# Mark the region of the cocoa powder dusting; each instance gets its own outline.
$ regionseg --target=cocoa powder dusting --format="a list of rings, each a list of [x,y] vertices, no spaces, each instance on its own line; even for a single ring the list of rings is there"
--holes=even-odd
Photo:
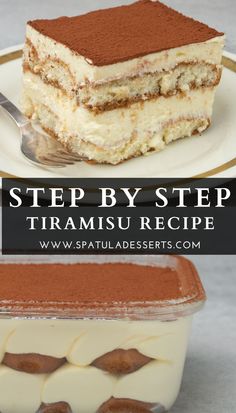
[[[139,301],[147,300],[151,301],[159,299],[176,297],[179,293],[178,279],[175,271],[168,268],[152,267],[140,266],[132,264],[104,264],[100,265],[92,264],[78,264],[66,265],[60,264],[24,265],[7,264],[0,266],[0,294],[1,300],[29,301],[68,301],[72,302],[77,301],[86,302]]]
[[[124,263],[100,264],[11,264],[0,264],[0,308],[12,307],[19,305],[26,309],[31,308],[36,304],[44,308],[48,303],[55,304],[55,308],[66,308],[70,302],[73,308],[89,307],[94,308],[105,303],[109,306],[118,302],[128,306],[133,302],[152,302],[165,300],[178,299],[187,295],[199,295],[204,294],[197,274],[190,262],[180,257],[178,259],[180,267],[177,271],[169,267],[146,266]]]
[[[103,66],[125,61],[150,54],[190,44],[203,42],[223,34],[168,7],[158,1],[141,0],[128,6],[124,6],[95,11],[84,15],[73,17],[62,17],[52,20],[40,20],[30,21],[29,24],[39,32],[68,47],[74,52],[84,56],[89,62],[96,66]]]

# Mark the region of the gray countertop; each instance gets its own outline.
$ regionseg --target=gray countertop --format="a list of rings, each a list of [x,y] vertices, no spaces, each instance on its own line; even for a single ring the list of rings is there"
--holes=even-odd
[[[217,256],[213,257],[205,256],[191,257],[195,263],[202,277],[208,296],[208,301],[203,311],[195,316],[181,392],[177,401],[171,413],[236,413],[236,407],[236,330],[235,326],[236,314],[236,257]],[[27,20],[42,17],[52,18],[61,15],[74,15],[94,9],[119,4],[128,4],[133,2],[128,0],[117,1],[107,0],[39,0],[0,0],[0,49],[18,44],[24,41],[25,24]],[[236,10],[236,0],[187,0],[165,0],[165,4],[170,4],[177,9],[185,13],[203,21],[227,33],[227,50],[236,52],[236,26],[235,22]]]
[[[236,256],[194,256],[190,257],[194,262],[198,269],[208,296],[208,300],[205,307],[200,313],[196,315],[193,321],[193,329],[185,369],[181,393],[171,413],[236,413],[236,407],[236,330],[235,326],[236,318]]]
[[[97,8],[101,8],[124,4],[131,4],[133,0],[49,0],[0,0],[0,49],[18,44],[23,43],[24,39],[25,25],[27,20],[38,18],[50,18],[57,17],[61,15],[77,15]],[[187,0],[162,0],[167,4],[197,19],[201,20],[227,34],[227,42],[226,49],[232,52],[236,52],[236,25],[235,21],[236,11],[236,0]]]

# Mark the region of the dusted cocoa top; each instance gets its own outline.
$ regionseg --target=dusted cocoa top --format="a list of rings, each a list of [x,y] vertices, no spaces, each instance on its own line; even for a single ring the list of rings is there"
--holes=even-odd
[[[179,281],[176,275],[176,271],[169,268],[139,266],[132,264],[82,264],[64,265],[60,264],[24,265],[14,265],[0,265],[0,295],[3,300],[18,301],[27,301],[82,302],[86,301],[91,303],[98,302],[110,302],[117,301],[121,302],[134,301],[151,301],[177,298],[181,293],[179,286]]]
[[[208,26],[183,15],[161,3],[159,1],[141,0],[128,6],[124,6],[91,12],[87,14],[75,17],[63,17],[52,20],[37,20],[29,22],[32,27],[41,33],[66,46],[75,52],[85,57],[89,62],[96,66],[103,66],[125,61],[138,57],[157,52],[190,44],[204,42],[215,37],[223,35]]]
[[[204,299],[204,291],[196,271],[190,262],[182,258],[176,258],[176,268],[156,266],[148,266],[125,263],[81,264],[0,264],[0,312],[4,309],[20,310],[50,308],[55,310],[78,309],[87,308],[92,309],[111,308],[119,304],[124,308],[135,305],[142,307],[150,305],[159,306],[166,305],[167,301],[173,302],[184,301],[198,301]]]

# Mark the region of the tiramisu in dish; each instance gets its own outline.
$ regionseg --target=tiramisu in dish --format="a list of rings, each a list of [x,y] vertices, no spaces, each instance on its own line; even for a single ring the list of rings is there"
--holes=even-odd
[[[135,265],[131,259],[120,257],[100,264],[84,263],[67,265],[57,264],[0,264],[0,413],[152,413],[163,413],[172,406],[178,394],[181,382],[192,315],[200,309],[205,299],[205,294],[197,273],[192,264],[183,258],[172,257],[146,258],[134,258],[140,263]]]
[[[96,11],[77,17],[63,17],[52,20],[37,20],[28,22],[24,58],[24,90],[23,109],[26,115],[39,120],[43,128],[54,136],[74,152],[97,163],[117,164],[127,159],[162,150],[167,144],[177,139],[201,133],[210,125],[215,91],[221,77],[222,68],[221,63],[224,35],[205,25],[181,14],[158,1],[141,0],[131,5]]]

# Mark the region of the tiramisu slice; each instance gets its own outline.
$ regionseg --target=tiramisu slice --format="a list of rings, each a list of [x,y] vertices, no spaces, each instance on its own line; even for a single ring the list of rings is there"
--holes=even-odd
[[[63,17],[53,20],[37,20],[28,22],[26,41],[24,52],[24,94],[23,105],[25,114],[39,120],[44,129],[56,136],[62,143],[81,156],[99,163],[117,164],[129,158],[163,149],[170,142],[180,138],[203,132],[210,124],[215,91],[221,77],[221,59],[224,40],[224,35],[205,25],[181,14],[158,1],[141,0],[131,5],[96,11],[77,17]]]

